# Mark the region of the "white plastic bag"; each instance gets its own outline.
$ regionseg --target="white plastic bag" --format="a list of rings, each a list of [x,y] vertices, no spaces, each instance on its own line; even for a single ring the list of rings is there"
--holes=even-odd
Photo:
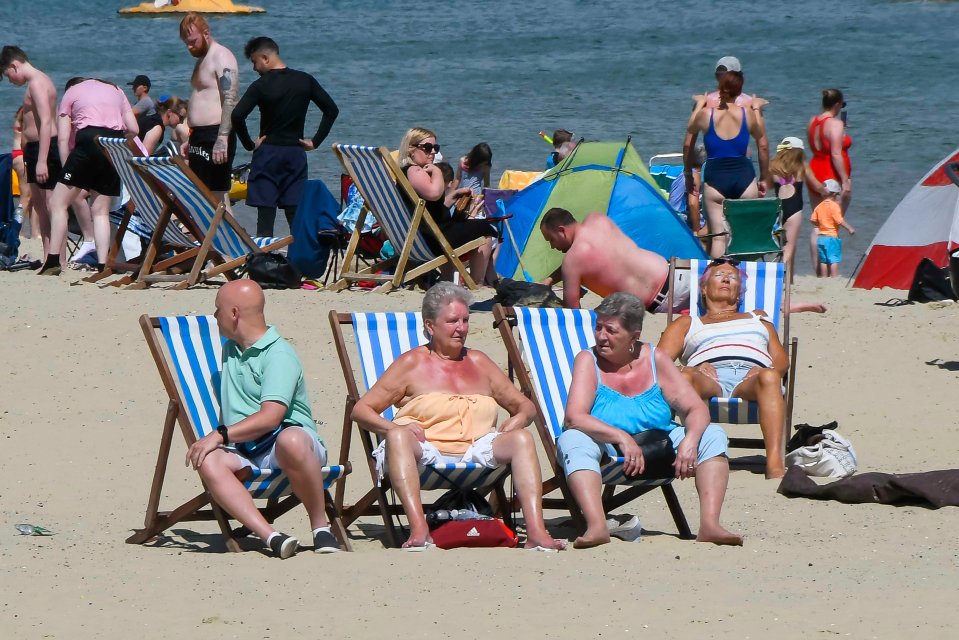
[[[800,466],[805,473],[810,476],[822,477],[845,478],[855,473],[857,469],[857,457],[850,441],[832,430],[827,429],[822,432],[823,439],[815,444],[802,447],[791,452],[786,455],[786,466]]]

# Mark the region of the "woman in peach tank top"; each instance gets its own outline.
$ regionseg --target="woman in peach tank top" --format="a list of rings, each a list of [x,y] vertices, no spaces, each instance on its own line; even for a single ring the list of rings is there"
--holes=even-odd
[[[399,356],[355,406],[351,417],[363,428],[378,435],[383,442],[374,453],[378,469],[386,467],[392,486],[398,495],[410,525],[410,536],[402,548],[418,552],[433,546],[421,502],[419,465],[465,461],[487,467],[509,464],[527,527],[526,547],[543,550],[565,549],[565,542],[553,539],[545,528],[542,512],[542,477],[532,434],[525,429],[535,416],[535,406],[513,384],[492,360],[482,352],[464,347],[469,328],[469,293],[451,282],[439,282],[426,293],[422,308],[423,326],[430,341]],[[401,409],[392,422],[381,415],[391,405]],[[496,428],[500,408],[510,415]]]

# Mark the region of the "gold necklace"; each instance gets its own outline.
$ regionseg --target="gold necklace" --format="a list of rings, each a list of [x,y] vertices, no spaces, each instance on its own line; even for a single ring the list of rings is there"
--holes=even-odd
[[[716,312],[710,311],[707,315],[713,317],[727,315],[731,314],[738,313],[738,310],[734,309],[730,310],[724,310]]]

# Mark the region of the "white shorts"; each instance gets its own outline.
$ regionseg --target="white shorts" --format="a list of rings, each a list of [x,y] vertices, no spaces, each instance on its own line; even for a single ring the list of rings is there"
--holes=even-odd
[[[279,469],[281,468],[276,459],[276,439],[268,450],[257,456],[250,458],[240,454],[233,447],[226,447],[225,450],[235,455],[241,461],[243,468],[260,469]],[[322,467],[326,465],[328,458],[328,454],[326,449],[313,431],[297,426],[289,426],[284,428],[284,431],[291,429],[297,429],[305,432],[310,438],[312,451]]]
[[[422,469],[428,465],[458,463],[462,462],[475,463],[487,468],[494,468],[498,466],[493,455],[493,442],[501,433],[496,430],[476,440],[472,444],[462,456],[443,455],[434,445],[427,441],[420,443],[423,454],[417,462],[418,469]],[[373,452],[376,466],[378,481],[382,480],[387,470],[386,465],[386,442],[384,439]]]

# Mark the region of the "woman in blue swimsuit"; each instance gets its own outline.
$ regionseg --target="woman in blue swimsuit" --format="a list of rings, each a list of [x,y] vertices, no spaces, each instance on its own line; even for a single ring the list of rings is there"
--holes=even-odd
[[[668,357],[649,345],[639,341],[645,311],[642,301],[629,293],[613,293],[596,308],[595,349],[578,353],[575,360],[565,419],[565,430],[557,442],[560,458],[571,490],[587,521],[587,531],[573,543],[576,548],[592,547],[609,542],[610,536],[601,498],[602,488],[600,462],[604,454],[624,457],[623,472],[628,476],[640,475],[645,467],[642,451],[633,439],[633,434],[652,429],[667,431],[676,451],[675,476],[680,479],[694,477],[700,500],[700,523],[697,540],[719,544],[742,545],[742,537],[723,529],[719,520],[728,480],[727,437],[721,427],[710,425],[707,407]],[[674,410],[684,426],[672,421]]]
[[[753,113],[759,106],[741,107],[736,105],[736,98],[741,94],[743,79],[740,72],[727,72],[720,81],[720,105],[716,108],[704,108],[695,113],[690,119],[684,144],[684,158],[688,158],[697,135],[702,132],[707,158],[703,171],[704,194],[709,234],[728,234],[729,228],[722,212],[724,199],[732,199],[765,197],[768,183],[768,145],[763,122]],[[715,235],[710,244],[710,255],[715,258],[724,255],[729,241],[728,235]],[[756,140],[760,173],[758,182],[748,151],[750,135]],[[687,190],[694,186],[687,183]],[[686,162],[687,170],[692,167]]]

